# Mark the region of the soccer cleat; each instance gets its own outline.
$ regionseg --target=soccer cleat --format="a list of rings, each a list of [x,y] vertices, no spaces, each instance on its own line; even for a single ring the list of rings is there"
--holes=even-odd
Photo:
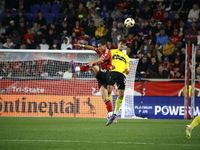
[[[114,119],[115,121],[116,115],[117,114],[113,114],[113,115],[109,117],[108,122],[107,121],[106,126],[110,125],[113,121]]]
[[[75,65],[73,59],[70,63],[70,65],[71,73],[75,73]]]
[[[189,140],[191,138],[192,126],[190,125],[186,125],[186,136]]]
[[[108,121],[109,119],[113,114],[114,113],[108,113],[106,118],[107,118]],[[113,121],[116,125],[118,121],[117,120],[117,115],[116,117]]]

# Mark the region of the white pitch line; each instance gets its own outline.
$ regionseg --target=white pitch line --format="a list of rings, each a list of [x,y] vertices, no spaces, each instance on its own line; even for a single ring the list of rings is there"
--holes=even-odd
[[[106,144],[104,143],[110,144],[108,143],[115,144],[126,144],[141,145],[157,145],[172,146],[179,146],[188,147],[186,146],[200,147],[200,144],[169,144],[171,143],[167,144],[161,144],[153,143],[137,142],[111,142],[101,141],[103,142],[95,141],[78,141],[62,140],[14,140],[16,139],[11,140],[5,139],[1,139],[3,140],[0,140],[1,143],[1,141],[3,142],[48,142],[63,143],[97,143],[102,144],[102,143]]]

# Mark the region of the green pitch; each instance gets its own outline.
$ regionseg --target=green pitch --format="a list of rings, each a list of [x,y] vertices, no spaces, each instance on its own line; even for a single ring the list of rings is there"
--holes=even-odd
[[[0,150],[200,150],[200,126],[198,126],[193,130],[191,139],[185,139],[185,125],[191,122],[190,120],[156,120],[150,119],[146,120],[124,119],[118,119],[118,124],[112,124],[109,126],[105,126],[107,119],[87,118],[53,118],[31,117],[0,117]]]

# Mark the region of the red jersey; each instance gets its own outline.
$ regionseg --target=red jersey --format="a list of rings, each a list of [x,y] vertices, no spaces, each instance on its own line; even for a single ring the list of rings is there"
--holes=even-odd
[[[112,59],[111,54],[109,49],[104,50],[106,51],[100,52],[98,48],[95,48],[96,53],[100,56],[98,57],[103,57],[104,59],[104,61],[100,62],[99,65],[100,68],[103,69],[111,70],[112,64]]]
[[[178,36],[173,35],[171,36],[170,37],[171,41],[172,39],[172,44],[176,45],[177,43],[177,42],[181,41],[181,36],[176,35]]]

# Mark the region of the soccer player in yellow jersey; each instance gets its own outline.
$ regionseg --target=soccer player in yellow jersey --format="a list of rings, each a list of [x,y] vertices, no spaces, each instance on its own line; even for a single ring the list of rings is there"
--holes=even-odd
[[[186,136],[189,140],[191,137],[191,133],[193,128],[197,126],[200,122],[200,115],[199,115],[195,117],[193,121],[192,121],[190,125],[186,125]]]
[[[119,110],[122,103],[122,102],[124,95],[125,86],[126,80],[126,76],[129,72],[129,64],[130,60],[128,56],[128,55],[121,51],[125,48],[126,44],[126,40],[124,39],[120,39],[118,43],[118,49],[112,49],[111,52],[112,60],[112,64],[114,67],[115,68],[111,70],[110,74],[110,78],[108,84],[108,95],[110,100],[112,100],[112,95],[111,95],[113,88],[114,84],[116,83],[118,87],[118,98],[117,96],[114,112],[112,116],[108,118],[107,126],[111,124],[116,117],[117,113]]]

